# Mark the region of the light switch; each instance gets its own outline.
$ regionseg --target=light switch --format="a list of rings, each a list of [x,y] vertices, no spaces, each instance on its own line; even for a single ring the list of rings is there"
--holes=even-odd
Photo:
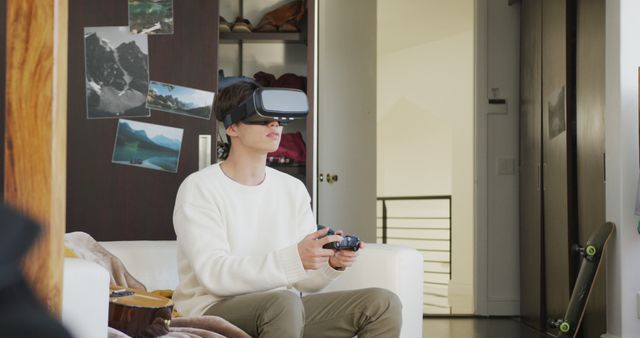
[[[514,173],[514,159],[506,158],[498,158],[497,161],[497,174],[500,175],[513,175]]]
[[[508,112],[508,106],[506,100],[502,99],[491,99],[489,100],[488,109],[488,114],[507,114]]]

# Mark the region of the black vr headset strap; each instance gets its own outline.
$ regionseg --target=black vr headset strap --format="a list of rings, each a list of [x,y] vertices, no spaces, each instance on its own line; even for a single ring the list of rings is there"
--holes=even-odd
[[[234,123],[238,122],[247,118],[250,114],[249,110],[252,105],[253,99],[253,94],[244,101],[235,109],[231,111],[228,115],[226,115],[223,122],[225,129]]]

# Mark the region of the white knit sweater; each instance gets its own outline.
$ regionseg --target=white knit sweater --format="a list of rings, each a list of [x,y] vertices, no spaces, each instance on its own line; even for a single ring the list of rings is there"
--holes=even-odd
[[[180,187],[176,199],[173,217],[174,227],[177,236],[179,281],[173,297],[176,308],[181,314],[188,316],[201,315],[212,305],[228,297],[244,294],[279,289],[294,289],[306,292],[319,291],[342,273],[327,265],[317,270],[304,270],[296,245],[305,236],[316,231],[316,223],[310,207],[310,198],[303,184],[293,177],[268,167],[264,181],[258,186],[248,186],[235,182],[223,173],[218,163],[188,176]]]

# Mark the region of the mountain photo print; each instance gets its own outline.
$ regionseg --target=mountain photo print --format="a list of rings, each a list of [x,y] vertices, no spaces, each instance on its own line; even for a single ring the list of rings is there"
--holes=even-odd
[[[141,167],[150,169],[166,171],[176,173],[178,165],[183,133],[183,129],[170,127],[131,120],[120,119],[118,123],[112,161],[114,163]]]
[[[129,26],[131,33],[138,34],[173,34],[174,30],[173,9],[173,0],[128,0]]]
[[[151,81],[149,85],[146,107],[152,109],[206,119],[210,119],[211,112],[215,93],[176,85],[159,82],[155,81]]]
[[[126,26],[120,27],[84,27],[86,96],[87,108],[87,119],[105,118],[136,117],[150,116],[150,112],[145,106],[146,96],[148,89],[149,76],[148,47],[147,35],[132,35]]]

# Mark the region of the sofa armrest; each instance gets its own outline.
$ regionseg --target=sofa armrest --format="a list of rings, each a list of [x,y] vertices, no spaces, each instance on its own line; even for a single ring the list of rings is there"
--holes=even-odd
[[[350,268],[339,278],[330,284],[323,292],[346,290],[375,287],[385,288],[397,294],[401,301],[403,306],[402,314],[403,318],[401,337],[422,337],[423,313],[423,257],[417,250],[401,246],[384,244],[375,244],[367,243],[366,248],[361,251],[355,264]]]
[[[70,331],[74,337],[93,338],[106,338],[108,329],[109,284],[110,278],[107,270],[96,263],[78,258],[65,258],[63,266],[62,315],[62,324]]]

